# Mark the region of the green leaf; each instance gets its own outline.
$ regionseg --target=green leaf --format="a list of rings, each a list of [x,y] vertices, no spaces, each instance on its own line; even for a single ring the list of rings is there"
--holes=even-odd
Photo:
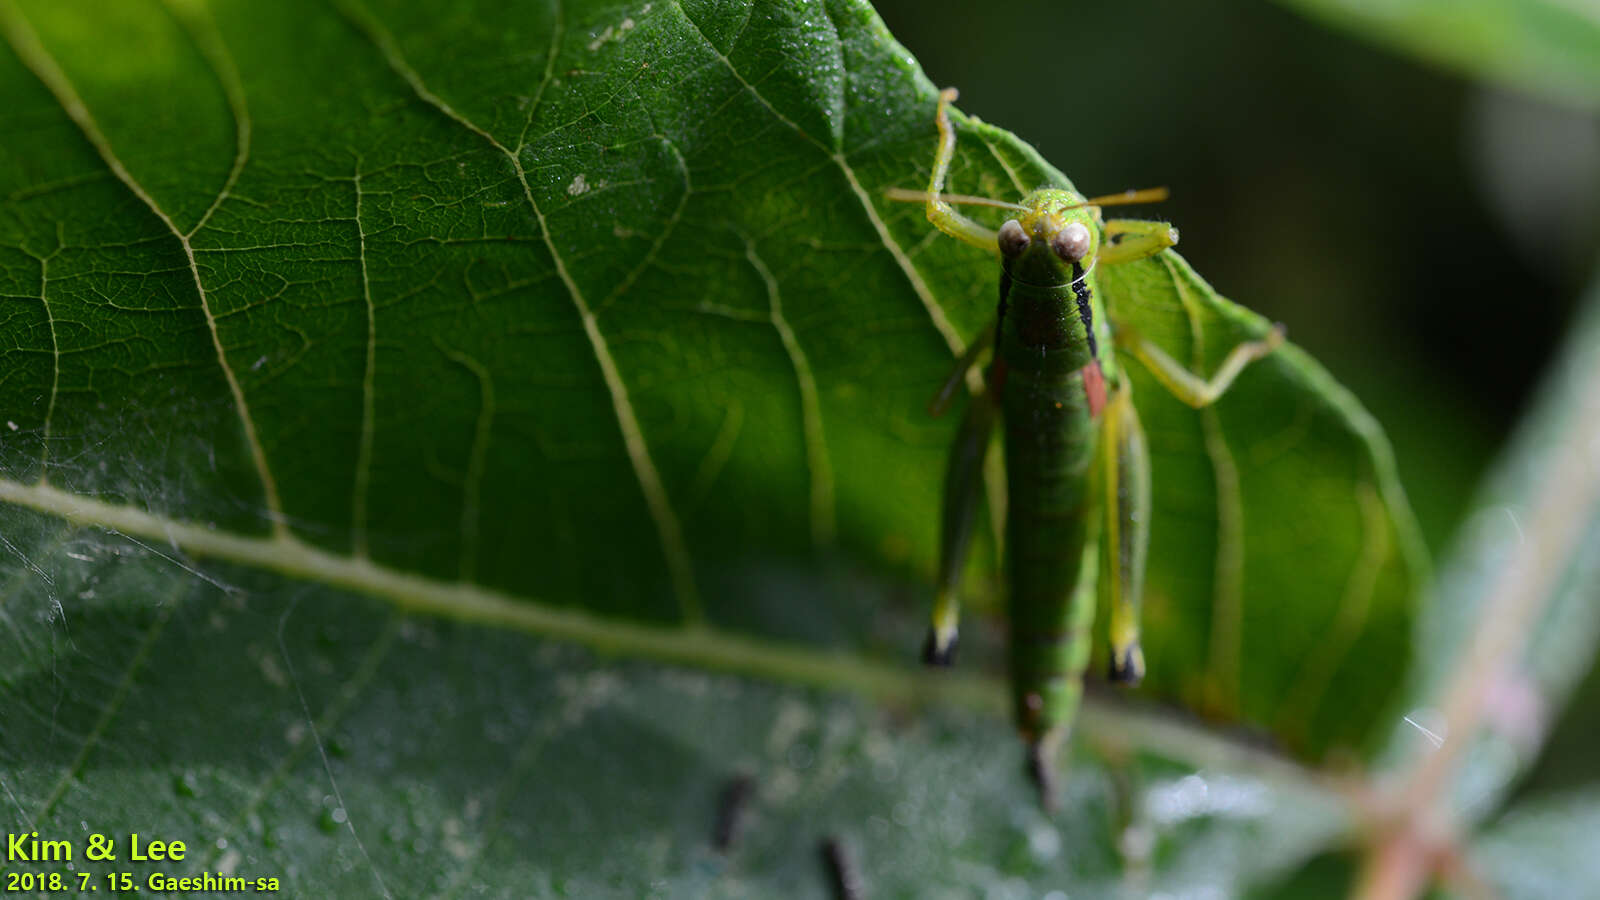
[[[1285,4],[1321,21],[1350,31],[1398,51],[1452,68],[1472,77],[1504,83],[1588,109],[1600,108],[1600,19],[1591,5],[1563,0],[1374,0],[1282,0]]]
[[[1087,710],[1066,817],[1050,824],[1026,800],[992,677],[928,678],[910,668],[930,574],[943,455],[954,423],[921,412],[963,342],[993,313],[993,262],[932,232],[917,207],[886,202],[883,188],[924,184],[932,149],[932,87],[863,4],[574,3],[556,7],[349,2],[85,4],[0,0],[0,107],[8,125],[0,153],[0,528],[7,552],[0,761],[8,829],[158,833],[206,847],[190,864],[286,878],[297,892],[637,893],[663,879],[686,896],[815,872],[810,843],[835,830],[858,842],[882,885],[1079,882],[1111,891],[1131,864],[1159,884],[1234,887],[1307,856],[1345,824],[1338,806],[1303,774],[1205,734],[1098,705]],[[1310,754],[1363,742],[1404,664],[1416,546],[1383,440],[1360,408],[1303,354],[1287,349],[1247,374],[1217,409],[1194,415],[1137,381],[1158,486],[1148,642],[1153,694],[1262,727]],[[1232,342],[1265,329],[1170,256],[1105,277],[1112,308],[1207,369]],[[1006,197],[1058,174],[1007,132],[974,124],[964,133],[955,187]],[[759,774],[761,819],[748,849],[723,860],[705,849],[719,784],[740,768]],[[571,641],[650,662],[603,659],[544,639]],[[811,692],[815,686],[867,694],[882,708]],[[736,671],[760,682],[687,674],[675,666]]]

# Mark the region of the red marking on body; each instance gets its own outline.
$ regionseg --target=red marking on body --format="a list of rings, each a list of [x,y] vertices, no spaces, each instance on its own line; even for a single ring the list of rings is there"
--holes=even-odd
[[[1098,361],[1092,361],[1080,370],[1091,418],[1097,418],[1107,403],[1106,384],[1100,365]]]

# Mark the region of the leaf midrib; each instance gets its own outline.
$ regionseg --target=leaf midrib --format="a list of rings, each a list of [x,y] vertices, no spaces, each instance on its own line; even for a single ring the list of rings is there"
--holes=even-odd
[[[0,502],[124,536],[161,541],[184,555],[231,563],[388,600],[400,611],[525,632],[584,645],[596,651],[666,664],[721,671],[787,684],[846,691],[888,705],[964,707],[998,717],[1005,707],[1003,683],[997,678],[963,672],[930,673],[925,670],[743,635],[710,626],[654,625],[594,615],[580,609],[557,607],[471,583],[443,581],[357,558],[329,553],[292,537],[264,537],[241,535],[162,517],[132,506],[108,503],[41,484],[26,485],[0,477]],[[1154,708],[1141,709],[1090,694],[1078,722],[1084,732],[1199,766],[1247,767],[1267,777],[1335,796],[1343,790],[1326,776],[1277,753],[1193,723],[1179,721]]]

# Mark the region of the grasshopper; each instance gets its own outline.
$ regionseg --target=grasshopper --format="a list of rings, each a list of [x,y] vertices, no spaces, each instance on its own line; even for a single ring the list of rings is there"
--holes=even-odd
[[[1281,325],[1263,338],[1236,345],[1211,378],[1192,372],[1139,334],[1131,324],[1112,320],[1096,287],[1095,268],[1149,258],[1177,244],[1177,231],[1165,222],[1101,218],[1100,207],[1165,199],[1164,188],[1087,198],[1065,188],[1041,187],[1015,203],[943,192],[957,142],[947,109],[958,93],[949,88],[940,94],[936,115],[939,141],[927,192],[890,191],[891,198],[924,202],[929,222],[948,235],[994,254],[1001,264],[996,319],[968,348],[929,408],[936,415],[947,407],[971,368],[992,348],[981,391],[974,392],[949,455],[945,479],[937,592],[923,658],[929,665],[952,665],[958,638],[959,588],[977,516],[985,459],[995,425],[1002,426],[1007,488],[1005,547],[1010,692],[1014,719],[1027,748],[1027,769],[1046,808],[1053,808],[1056,791],[1054,760],[1079,707],[1097,601],[1109,609],[1110,681],[1130,685],[1140,682],[1145,666],[1139,642],[1139,615],[1149,536],[1151,497],[1149,453],[1128,382],[1111,348],[1130,354],[1182,402],[1199,409],[1218,399],[1247,365],[1272,352],[1284,339]],[[999,207],[1013,214],[995,231],[955,210],[955,203]]]

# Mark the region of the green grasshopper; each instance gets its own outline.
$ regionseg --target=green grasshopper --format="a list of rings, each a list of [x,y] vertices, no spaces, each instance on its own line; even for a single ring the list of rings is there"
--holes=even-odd
[[[1139,615],[1151,516],[1150,459],[1127,377],[1119,371],[1112,345],[1132,355],[1181,401],[1199,409],[1217,400],[1247,365],[1271,352],[1284,340],[1281,325],[1263,339],[1238,344],[1210,379],[1190,371],[1123,322],[1111,321],[1096,286],[1094,268],[1152,257],[1177,243],[1177,231],[1165,222],[1114,219],[1101,223],[1100,206],[1164,200],[1161,188],[1087,199],[1072,190],[1049,187],[1034,190],[1018,204],[942,192],[957,142],[947,111],[958,92],[948,88],[940,96],[936,114],[939,142],[927,192],[890,191],[891,198],[926,202],[927,217],[940,231],[997,255],[1001,264],[997,318],[968,348],[929,409],[941,413],[984,351],[994,347],[982,390],[974,393],[951,451],[946,472],[937,596],[923,658],[929,665],[951,665],[957,645],[960,583],[977,517],[985,457],[997,419],[1003,422],[1007,492],[1005,536],[1010,687],[1014,718],[1027,748],[1027,769],[1047,809],[1054,806],[1054,759],[1079,706],[1097,601],[1109,608],[1110,680],[1135,685],[1145,673],[1139,642]],[[1014,214],[995,231],[957,212],[952,202],[999,207]]]

